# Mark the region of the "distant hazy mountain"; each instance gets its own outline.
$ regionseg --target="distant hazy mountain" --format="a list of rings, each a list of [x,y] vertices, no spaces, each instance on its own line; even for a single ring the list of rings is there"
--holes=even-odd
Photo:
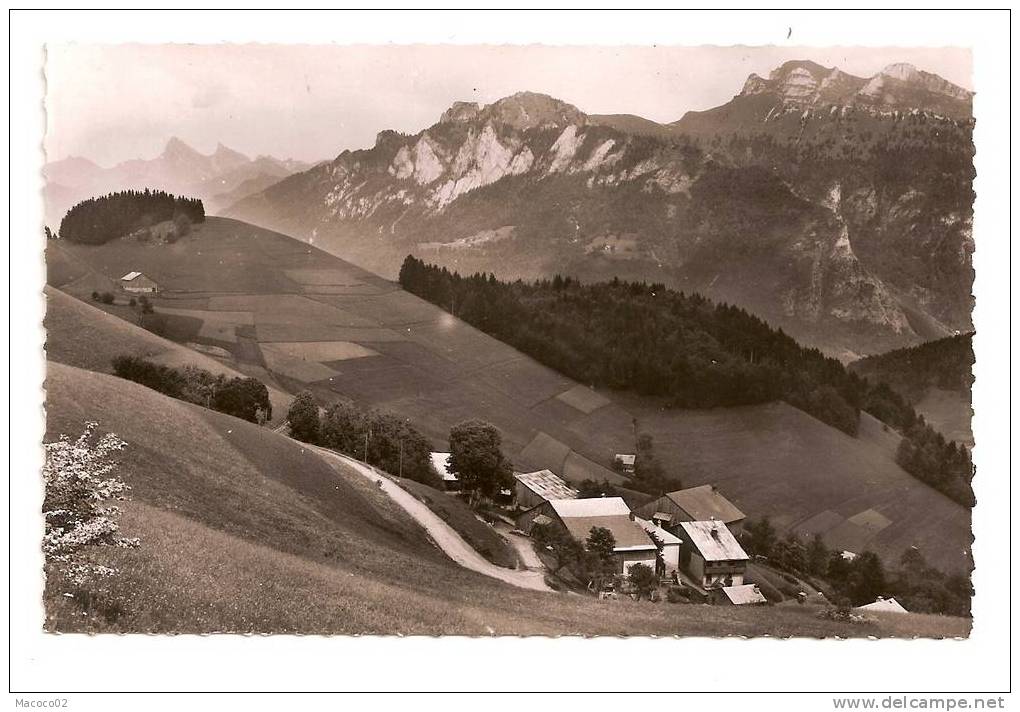
[[[588,279],[628,278],[660,282],[744,306],[808,342],[849,358],[970,329],[972,158],[970,94],[933,75],[898,64],[867,80],[807,62],[792,62],[763,79],[752,74],[741,93],[724,106],[664,126],[632,115],[588,116],[569,104],[541,94],[521,93],[485,106],[458,101],[432,126],[412,136],[383,130],[371,149],[348,152],[239,201],[226,214],[288,233],[391,277],[407,253],[465,272],[490,271],[502,277],[536,278],[564,272]]]
[[[148,187],[202,198],[206,203],[206,210],[212,213],[289,175],[308,169],[311,164],[262,156],[252,159],[219,143],[213,154],[202,154],[175,136],[169,140],[163,152],[157,158],[128,160],[110,168],[103,168],[85,158],[72,157],[44,165],[46,216],[47,221],[55,230],[68,207],[85,198],[117,190]]]

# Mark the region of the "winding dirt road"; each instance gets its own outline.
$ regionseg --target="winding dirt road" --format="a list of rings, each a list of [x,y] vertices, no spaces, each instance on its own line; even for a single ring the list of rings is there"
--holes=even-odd
[[[459,565],[476,572],[520,588],[541,591],[553,591],[545,584],[542,570],[514,570],[496,566],[485,559],[476,551],[451,527],[424,504],[383,474],[359,461],[323,448],[312,447],[325,458],[332,459],[350,467],[369,480],[380,484],[381,489],[423,527],[431,538],[443,552]]]

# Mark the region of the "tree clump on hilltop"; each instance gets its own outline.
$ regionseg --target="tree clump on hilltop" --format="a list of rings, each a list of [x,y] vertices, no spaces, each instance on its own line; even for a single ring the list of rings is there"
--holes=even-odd
[[[175,238],[188,233],[191,224],[205,222],[205,212],[202,200],[176,196],[165,192],[146,189],[142,191],[124,191],[82,201],[71,208],[61,222],[59,234],[62,239],[85,244],[98,245],[164,221],[175,221]]]

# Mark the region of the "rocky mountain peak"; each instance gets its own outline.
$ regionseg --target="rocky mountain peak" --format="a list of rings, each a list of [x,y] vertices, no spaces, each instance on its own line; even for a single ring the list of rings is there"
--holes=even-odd
[[[456,102],[441,116],[440,123],[459,122],[470,122],[503,124],[521,130],[549,126],[564,127],[568,125],[584,125],[587,121],[586,115],[574,106],[548,95],[524,91],[498,100],[488,105],[482,106],[473,102]]]
[[[570,124],[581,125],[585,123],[586,117],[579,109],[572,105],[548,95],[531,92],[520,92],[509,97],[504,98],[486,107],[484,111],[491,120],[510,125],[522,130],[544,126],[565,126]]]
[[[887,66],[881,72],[883,75],[904,81],[910,81],[916,79],[920,73],[914,65],[907,63],[895,63]]]
[[[450,108],[443,113],[440,119],[440,123],[445,123],[465,121],[469,121],[476,118],[481,109],[481,105],[476,102],[471,102],[457,101],[452,104]]]
[[[250,160],[245,155],[226,146],[222,143],[218,142],[215,150],[213,156],[220,159],[228,159],[246,161]]]
[[[770,89],[770,83],[756,73],[752,73],[748,77],[740,93],[742,95],[750,95],[764,93]]]
[[[772,71],[767,80],[756,74],[751,74],[745,82],[741,95],[750,95],[768,93],[774,93],[785,102],[796,103],[810,103],[816,101],[822,91],[836,85],[843,84],[849,79],[855,79],[835,68],[827,68],[814,62],[805,60],[796,60],[787,62]]]
[[[161,157],[173,159],[188,158],[202,155],[188,144],[174,135],[168,140]]]
[[[970,101],[973,93],[944,79],[938,75],[920,70],[908,63],[898,63],[886,66],[878,76],[894,80],[914,88],[960,101]]]
[[[787,107],[795,108],[861,107],[883,112],[896,112],[923,111],[958,119],[969,118],[972,93],[934,74],[923,71],[908,63],[893,63],[869,78],[853,76],[837,68],[828,68],[812,61],[797,60],[786,62],[771,72],[766,80],[757,74],[749,75],[739,96],[770,94]]]
[[[770,80],[776,82],[784,82],[789,81],[791,77],[810,77],[813,82],[818,82],[833,70],[810,60],[792,60],[784,63],[770,73]]]

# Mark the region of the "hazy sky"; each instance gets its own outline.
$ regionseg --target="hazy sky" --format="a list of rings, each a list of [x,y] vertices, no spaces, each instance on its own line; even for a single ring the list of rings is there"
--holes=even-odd
[[[752,71],[764,76],[789,59],[808,59],[866,77],[895,62],[908,62],[972,90],[970,50],[955,48],[623,47],[485,46],[88,45],[52,45],[47,48],[47,149],[49,161],[77,154],[107,166],[129,158],[149,158],[159,154],[168,137],[176,135],[203,152],[211,152],[219,142],[249,155],[268,154],[314,161],[333,157],[343,150],[372,146],[376,134],[387,127],[412,134],[434,123],[454,100],[488,103],[521,90],[544,92],[573,104],[586,113],[634,113],[663,123],[678,120],[686,111],[707,109],[730,100]]]

